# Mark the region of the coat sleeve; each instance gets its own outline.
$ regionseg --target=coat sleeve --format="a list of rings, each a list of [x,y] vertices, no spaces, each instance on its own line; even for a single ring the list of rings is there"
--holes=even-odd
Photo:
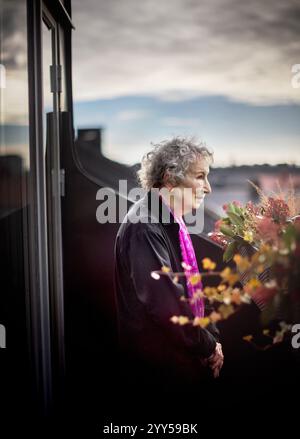
[[[135,287],[136,293],[139,301],[143,303],[147,312],[151,317],[172,340],[193,355],[198,355],[204,358],[208,357],[214,352],[216,345],[216,339],[208,330],[188,324],[180,326],[170,321],[171,316],[183,315],[193,319],[193,315],[189,304],[179,299],[184,295],[184,287],[180,284],[174,284],[170,277],[166,275],[161,276],[159,280],[156,280],[151,277],[151,272],[155,270],[161,270],[162,266],[166,266],[171,267],[171,263],[167,245],[161,233],[143,228],[138,228],[131,238],[128,251],[130,276]]]

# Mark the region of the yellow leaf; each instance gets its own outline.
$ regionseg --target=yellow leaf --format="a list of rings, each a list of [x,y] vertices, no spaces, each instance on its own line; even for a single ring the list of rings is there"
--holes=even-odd
[[[247,283],[245,286],[247,290],[248,287],[251,290],[255,289],[261,286],[261,281],[260,283],[259,279],[255,278],[251,278]]]
[[[209,325],[210,321],[210,318],[206,317],[200,318],[202,317],[195,317],[193,321],[193,326],[199,326],[203,328],[204,328]]]
[[[229,267],[226,267],[220,274],[224,281],[229,283],[229,285],[233,286],[239,279],[239,275],[233,272],[232,271]]]
[[[225,319],[231,315],[232,313],[233,315],[234,309],[232,305],[230,305],[222,304],[218,309],[218,311],[221,315],[223,319]]]
[[[234,255],[233,259],[236,264],[239,265],[241,262],[243,258],[241,255],[237,254],[235,255]]]
[[[189,321],[188,317],[184,316],[174,316],[170,318],[171,322],[174,323],[178,324],[182,326],[183,325],[185,325],[190,322]]]
[[[201,280],[201,275],[199,274],[194,274],[188,277],[188,278],[191,284],[194,285],[198,284]]]
[[[245,271],[246,270],[250,267],[250,263],[248,259],[241,256],[242,255],[237,254],[235,255],[234,255],[233,259],[236,264],[241,271]]]
[[[204,270],[214,270],[216,267],[216,263],[214,262],[209,258],[204,258],[202,261],[202,263]]]
[[[253,338],[253,336],[251,335],[246,335],[248,336],[244,336],[243,339],[246,341],[250,342]]]
[[[190,322],[189,321],[188,317],[184,316],[179,316],[179,320],[178,321],[179,325],[181,325],[181,326],[186,324]]]
[[[166,266],[162,266],[161,271],[165,273],[167,273],[171,271],[171,269],[170,268]]]
[[[209,297],[213,296],[217,294],[217,288],[213,287],[206,287],[205,286],[204,291],[205,296]]]
[[[228,267],[226,267],[220,274],[222,278],[226,281],[229,275],[230,276],[231,274],[231,269]]]
[[[251,231],[245,231],[244,234],[243,239],[244,237],[244,240],[251,243],[252,241],[253,243],[253,232]]]

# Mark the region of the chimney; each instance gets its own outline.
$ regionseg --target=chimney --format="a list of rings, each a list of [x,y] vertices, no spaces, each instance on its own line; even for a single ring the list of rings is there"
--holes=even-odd
[[[87,145],[87,147],[92,149],[102,156],[102,128],[89,128],[85,129],[78,129],[78,136],[77,140],[82,143]]]

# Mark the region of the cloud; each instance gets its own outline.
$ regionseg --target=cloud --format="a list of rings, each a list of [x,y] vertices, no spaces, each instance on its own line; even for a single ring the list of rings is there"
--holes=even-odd
[[[76,28],[73,35],[74,84],[75,100],[88,100],[133,95],[152,95],[164,100],[183,100],[206,95],[221,95],[231,100],[256,105],[300,103],[300,92],[291,86],[291,66],[299,62],[300,42],[300,3],[295,0],[274,0],[243,2],[236,0],[174,0],[170,3],[153,0],[116,0],[108,2],[95,0],[73,0],[73,18]]]
[[[237,141],[233,141],[222,143],[220,139],[214,143],[215,162],[216,166],[227,166],[231,164],[241,165],[246,164],[268,163],[270,165],[281,163],[295,164],[300,165],[298,150],[299,152],[299,136],[287,135],[273,137],[265,138],[256,135],[255,139],[247,138],[243,139],[242,144]]]
[[[199,125],[199,119],[195,118],[189,118],[171,117],[164,117],[166,118],[162,118],[161,123],[166,126],[175,127],[186,127],[195,126]]]
[[[27,64],[27,42],[26,19],[26,4],[18,4],[15,2],[2,2],[0,7],[1,9],[1,26],[3,22],[1,30],[0,53],[2,80],[0,95],[0,125],[11,124],[28,125],[28,94],[27,89],[28,85]]]
[[[118,113],[117,112],[116,118],[121,121],[134,121],[146,118],[147,117],[150,115],[150,112],[145,111],[141,110],[126,110]]]

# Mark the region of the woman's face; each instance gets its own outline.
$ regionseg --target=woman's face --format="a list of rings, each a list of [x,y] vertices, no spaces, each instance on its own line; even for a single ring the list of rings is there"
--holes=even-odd
[[[172,190],[174,197],[174,203],[173,207],[177,213],[183,215],[192,211],[192,209],[198,209],[203,201],[204,201],[205,195],[211,193],[211,187],[208,180],[209,168],[209,160],[205,157],[202,156],[197,159],[188,172],[184,181],[178,186]]]

